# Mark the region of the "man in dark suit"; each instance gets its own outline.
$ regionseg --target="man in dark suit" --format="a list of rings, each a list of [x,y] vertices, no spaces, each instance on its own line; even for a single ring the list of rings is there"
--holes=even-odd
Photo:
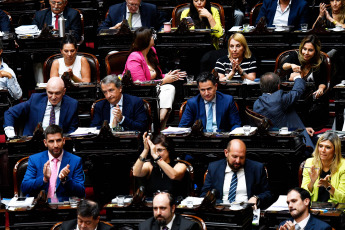
[[[51,202],[63,201],[68,200],[71,196],[84,197],[85,195],[84,180],[84,175],[81,158],[66,151],[63,148],[65,141],[62,128],[56,125],[51,125],[46,128],[44,143],[48,150],[33,155],[29,157],[28,165],[21,187],[23,194],[30,196],[37,196],[41,190],[45,190],[47,197],[51,199]]]
[[[264,0],[258,16],[257,15],[256,24],[257,24],[261,17],[266,16],[267,26],[271,27],[275,24],[290,26],[291,24],[296,29],[300,28],[300,24],[304,23],[308,23],[309,20],[308,15],[309,8],[308,7],[307,1],[303,0],[279,0],[279,6],[277,0]]]
[[[294,80],[294,85],[292,90],[288,93],[284,93],[280,88],[280,78],[274,73],[269,73],[264,74],[260,79],[260,85],[263,95],[258,98],[255,102],[253,108],[254,112],[258,113],[268,118],[272,121],[274,127],[280,128],[283,127],[296,128],[300,128],[305,129],[302,134],[305,136],[307,146],[315,147],[310,137],[314,135],[314,131],[311,127],[306,128],[298,115],[292,106],[302,95],[305,89],[305,82],[298,73],[293,73],[292,76]]]
[[[153,200],[153,208],[154,216],[139,224],[139,230],[162,230],[160,229],[169,230],[196,230],[200,229],[199,225],[195,222],[190,221],[175,213],[175,207],[176,209],[175,201],[172,195],[168,193],[158,193]]]
[[[155,5],[149,3],[145,3],[140,0],[126,0],[126,2],[116,4],[110,7],[108,13],[107,18],[103,21],[98,30],[105,29],[119,29],[123,20],[123,19],[127,19],[129,24],[131,28],[145,27],[149,28],[153,27],[157,29],[161,28],[164,20],[160,16]]]
[[[65,31],[67,34],[70,30],[74,31],[73,35],[78,42],[81,37],[81,18],[79,13],[77,10],[67,7],[68,0],[49,0],[50,8],[36,12],[32,24],[37,25],[38,29],[42,29],[45,23],[47,26],[52,25],[54,29],[58,30],[58,19],[62,14],[65,20]]]
[[[302,230],[300,229],[308,230],[312,230],[316,229],[321,230],[332,230],[331,226],[324,222],[318,219],[309,213],[311,202],[311,198],[309,192],[302,188],[298,187],[291,189],[288,193],[287,198],[287,202],[290,214],[293,217],[280,223],[279,230]]]
[[[4,127],[7,137],[15,137],[14,126],[17,121],[21,119],[25,120],[23,135],[32,135],[38,123],[41,122],[44,130],[49,124],[58,124],[68,133],[74,132],[78,126],[78,101],[65,95],[66,89],[63,80],[55,76],[48,81],[46,89],[46,93],[36,93],[32,94],[29,100],[16,105],[7,110],[4,115]]]
[[[81,200],[79,204],[78,203],[77,214],[77,219],[63,222],[61,226],[61,230],[68,230],[75,229],[84,230],[109,230],[114,229],[113,227],[104,223],[100,222],[100,212],[98,204],[96,202],[88,200]]]
[[[186,107],[178,127],[190,127],[194,124],[196,120],[201,119],[205,131],[209,132],[222,131],[230,131],[241,125],[241,121],[240,119],[238,110],[232,96],[217,92],[217,83],[215,78],[212,73],[204,72],[199,75],[197,81],[198,87],[200,94],[187,101]]]
[[[202,191],[201,196],[205,196],[207,192],[216,189],[216,199],[229,200],[230,203],[236,201],[241,202],[243,201],[256,204],[256,206],[264,209],[270,206],[275,201],[269,187],[267,176],[263,164],[247,159],[246,158],[246,147],[243,141],[236,139],[229,141],[227,148],[224,151],[226,158],[221,160],[216,161],[209,164],[208,171]]]
[[[11,27],[10,29],[10,20],[8,16],[4,11],[0,10],[0,31],[10,31]]]
[[[142,99],[137,97],[126,94],[122,94],[122,84],[118,77],[114,75],[109,75],[101,80],[101,87],[102,91],[105,96],[106,100],[102,100],[95,105],[94,112],[94,117],[92,121],[90,126],[100,128],[104,121],[105,120],[109,121],[109,125],[113,128],[120,126],[124,130],[128,130],[147,131],[147,117],[146,113]]]

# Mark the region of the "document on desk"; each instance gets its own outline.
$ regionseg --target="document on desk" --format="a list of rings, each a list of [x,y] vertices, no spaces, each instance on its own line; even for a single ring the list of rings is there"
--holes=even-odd
[[[9,208],[14,207],[30,207],[32,204],[34,200],[34,197],[13,197],[9,203],[8,202],[8,206]]]
[[[244,132],[243,127],[238,127],[236,128],[229,133],[229,135],[244,135]],[[257,127],[251,127],[250,130],[250,134],[254,133],[257,129]]]
[[[270,206],[270,207],[265,210],[267,211],[280,211],[289,210],[287,203],[287,195],[280,195],[277,201]]]
[[[166,135],[171,134],[187,134],[191,132],[191,128],[187,128],[175,127],[170,127],[172,126],[168,127],[167,129],[161,131],[161,133]]]
[[[79,127],[76,131],[68,135],[71,136],[82,136],[87,135],[94,134],[98,135],[99,134],[99,130],[97,130],[97,127]]]

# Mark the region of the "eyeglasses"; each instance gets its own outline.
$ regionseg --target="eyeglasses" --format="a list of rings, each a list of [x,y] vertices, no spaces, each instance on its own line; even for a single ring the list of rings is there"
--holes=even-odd
[[[155,150],[159,153],[161,153],[167,149],[165,148],[159,148]]]
[[[60,2],[50,1],[51,6],[52,5],[55,5],[62,6],[64,2]]]

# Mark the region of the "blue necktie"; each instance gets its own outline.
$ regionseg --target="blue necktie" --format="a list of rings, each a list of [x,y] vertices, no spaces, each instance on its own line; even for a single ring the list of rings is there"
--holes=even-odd
[[[206,130],[208,132],[213,132],[213,102],[211,101],[212,102],[207,102],[208,106],[209,106],[207,115],[207,119]]]
[[[229,193],[228,198],[230,203],[234,202],[236,197],[237,183],[237,172],[234,172],[232,177]]]

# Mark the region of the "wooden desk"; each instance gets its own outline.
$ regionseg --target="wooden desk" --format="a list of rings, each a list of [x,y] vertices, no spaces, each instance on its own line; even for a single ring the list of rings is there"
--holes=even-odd
[[[207,228],[212,230],[221,228],[224,229],[253,229],[251,224],[253,217],[253,212],[251,206],[245,206],[245,208],[241,210],[234,211],[229,209],[229,207],[218,205],[216,205],[216,211],[199,211],[195,209],[191,208],[183,208],[177,207],[175,210],[176,213],[181,214],[189,214],[197,216],[201,218],[205,221]],[[140,223],[153,216],[152,201],[151,203],[147,203],[146,207],[136,208],[126,206],[124,207],[119,207],[115,204],[109,204],[105,206],[106,212],[106,219],[117,228],[125,224],[129,224],[132,226],[136,226]]]
[[[6,210],[4,209],[0,209],[0,229],[5,229],[5,222],[6,216],[5,218],[6,212]]]

